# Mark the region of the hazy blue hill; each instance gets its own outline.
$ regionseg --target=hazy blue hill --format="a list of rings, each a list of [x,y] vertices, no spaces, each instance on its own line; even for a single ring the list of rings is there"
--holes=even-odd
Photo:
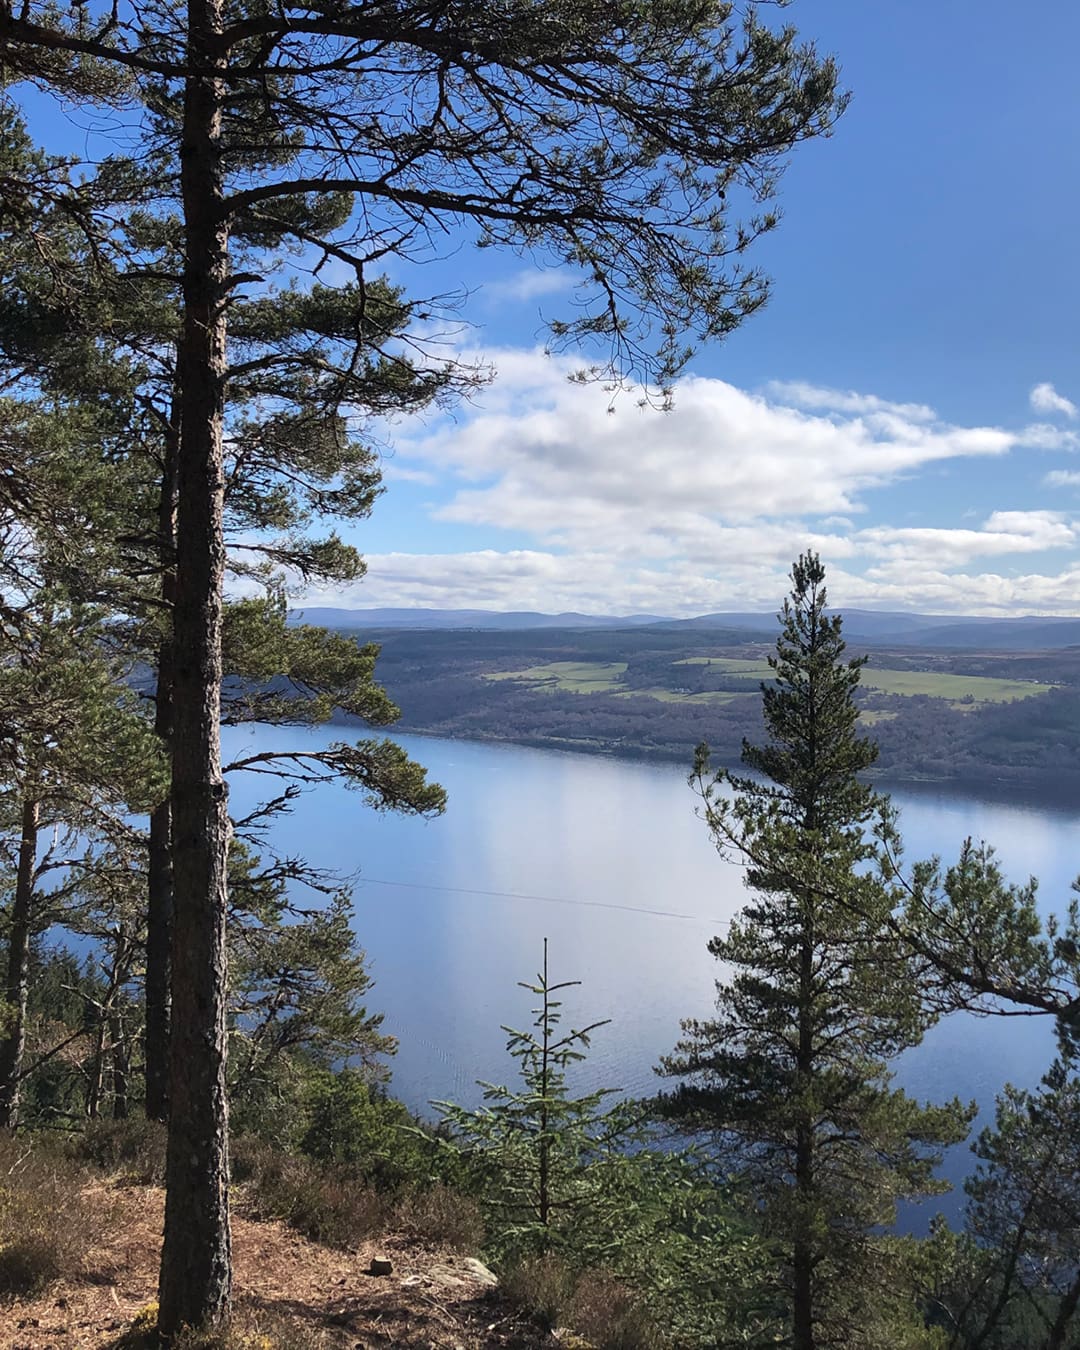
[[[1029,620],[1003,621],[964,616],[842,609],[845,638],[873,643],[912,645],[939,645],[930,641],[930,636],[943,629],[979,629],[1005,622],[1025,623]],[[774,635],[777,629],[777,617],[775,612],[717,612],[682,620],[669,621],[667,626],[704,631],[735,628]]]
[[[523,632],[539,630],[582,631],[648,630],[667,633],[720,634],[750,642],[775,636],[777,621],[775,612],[719,612],[678,620],[652,615],[609,616],[574,613],[549,614],[527,611],[502,612],[470,609],[396,608],[351,609],[311,607],[291,613],[290,622],[306,622],[344,630],[406,630],[480,632]],[[1013,619],[843,609],[845,635],[849,641],[875,646],[1012,652],[1062,649],[1080,644],[1080,619],[1054,619],[1029,616]]]
[[[465,609],[444,610],[427,608],[396,608],[346,609],[310,607],[290,613],[290,621],[311,623],[330,628],[395,628],[503,630],[546,628],[570,629],[581,628],[620,628],[648,625],[667,622],[663,617],[654,615],[596,616],[571,612],[552,615],[536,612],[501,612]]]
[[[923,647],[1009,651],[1058,650],[1080,645],[1080,619],[1049,619],[1029,616],[1015,619],[955,619],[946,624],[913,633],[908,640],[912,645]],[[845,618],[845,633],[848,626]]]

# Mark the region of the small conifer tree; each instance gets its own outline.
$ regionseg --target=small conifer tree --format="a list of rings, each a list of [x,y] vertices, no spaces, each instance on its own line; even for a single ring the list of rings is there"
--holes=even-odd
[[[520,1087],[482,1083],[485,1105],[474,1111],[444,1101],[436,1104],[474,1169],[474,1178],[489,1210],[489,1222],[501,1255],[517,1258],[564,1246],[578,1222],[599,1220],[603,1206],[597,1185],[598,1173],[589,1167],[629,1128],[600,1109],[612,1089],[600,1089],[576,1098],[568,1094],[567,1069],[584,1058],[593,1032],[607,1023],[607,1019],[562,1032],[560,991],[579,985],[580,981],[549,982],[546,938],[542,969],[534,983],[518,982],[539,1000],[531,1028],[523,1031],[506,1027],[508,1052],[519,1065]]]
[[[561,1272],[562,1295],[568,1298],[577,1276],[592,1268],[627,1284],[642,1297],[671,1350],[710,1350],[720,1343],[748,1344],[770,1339],[779,1326],[775,1299],[764,1277],[768,1255],[759,1240],[733,1211],[726,1177],[711,1159],[661,1140],[643,1102],[622,1099],[610,1088],[572,1097],[568,1081],[571,1069],[585,1057],[591,1035],[605,1020],[563,1032],[559,994],[579,981],[549,982],[546,941],[543,966],[535,982],[520,985],[539,1000],[529,1031],[508,1029],[508,1051],[519,1064],[519,1087],[484,1085],[484,1104],[477,1110],[436,1102],[447,1124],[461,1182],[475,1190],[483,1207],[488,1236],[486,1248],[505,1273],[519,1267]]]

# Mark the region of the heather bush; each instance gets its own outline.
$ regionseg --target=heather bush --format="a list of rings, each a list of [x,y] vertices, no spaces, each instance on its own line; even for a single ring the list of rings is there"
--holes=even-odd
[[[73,1158],[93,1165],[106,1173],[122,1176],[126,1180],[142,1184],[160,1184],[164,1181],[166,1140],[165,1126],[139,1115],[122,1120],[101,1119],[88,1122],[84,1130],[74,1137],[68,1146]]]
[[[109,1216],[107,1209],[87,1206],[81,1194],[86,1178],[84,1171],[62,1153],[37,1142],[11,1136],[0,1136],[0,1298],[34,1297],[63,1275],[78,1269]]]

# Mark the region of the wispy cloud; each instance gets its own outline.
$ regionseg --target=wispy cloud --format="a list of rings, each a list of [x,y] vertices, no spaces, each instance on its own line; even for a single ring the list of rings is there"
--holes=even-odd
[[[1057,470],[1049,473],[1043,479],[1044,484],[1051,487],[1062,487],[1066,488],[1075,487],[1080,488],[1080,471]]]
[[[1076,418],[1080,412],[1075,404],[1067,398],[1058,393],[1050,382],[1042,382],[1033,387],[1029,395],[1031,407],[1037,412],[1044,414],[1057,414],[1072,418]]]
[[[399,481],[431,486],[438,482],[438,477],[433,471],[419,468],[407,467],[397,463],[391,458],[384,458],[380,466],[381,477],[387,482]]]
[[[572,288],[576,280],[575,273],[567,268],[557,268],[543,269],[532,267],[522,270],[510,277],[485,283],[482,294],[485,301],[492,303],[507,301],[527,302],[551,295],[564,293]]]
[[[677,617],[731,609],[772,609],[785,592],[792,555],[815,542],[797,533],[788,535],[771,560],[758,557],[745,563],[734,556],[706,572],[683,559],[669,566],[629,565],[601,550],[563,555],[541,550],[486,550],[444,554],[377,554],[368,557],[368,583],[308,592],[308,605],[433,607],[622,614],[649,612]],[[939,560],[891,560],[857,571],[855,558],[839,559],[826,551],[832,604],[842,607],[995,615],[1026,613],[1074,615],[1080,611],[1080,562],[1014,576],[995,571],[957,572]]]
[[[877,396],[853,391],[842,391],[798,381],[770,381],[766,387],[768,393],[776,399],[801,409],[837,412],[847,414],[893,414],[911,421],[931,421],[935,419],[934,409],[922,404],[894,402],[882,399]]]
[[[1071,451],[1080,448],[1080,433],[1074,430],[1058,427],[1045,423],[1035,423],[1023,428],[1018,434],[1018,443],[1029,448],[1052,451],[1061,450]]]

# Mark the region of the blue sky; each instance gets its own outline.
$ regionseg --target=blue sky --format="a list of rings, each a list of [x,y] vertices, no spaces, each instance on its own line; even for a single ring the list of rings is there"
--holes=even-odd
[[[1080,272],[1077,249],[1080,11],[1074,0],[1039,0],[1023,9],[997,0],[797,0],[784,16],[839,61],[853,101],[832,137],[797,151],[779,189],[784,221],[754,255],[774,280],[771,303],[726,342],[698,354],[669,414],[638,410],[633,400],[567,384],[571,362],[542,355],[542,314],[555,312],[571,278],[461,241],[441,263],[391,273],[416,293],[460,285],[470,292],[458,345],[497,367],[496,380],[454,415],[380,428],[387,488],[371,520],[348,533],[369,559],[368,577],[357,586],[307,592],[306,604],[443,606],[686,614],[731,607],[775,608],[793,554],[810,544],[829,566],[833,603],[871,608],[999,614],[1080,612],[1080,364],[1077,360]]]
[[[865,607],[1004,614],[1080,612],[1080,362],[1078,358],[1080,167],[1079,7],[1070,0],[1045,0],[1021,10],[1001,2],[810,0],[792,5],[786,17],[838,59],[853,100],[831,139],[800,148],[781,184],[782,225],[756,252],[774,282],[771,304],[722,345],[699,353],[669,415],[640,412],[626,399],[609,415],[603,391],[567,388],[560,366],[539,354],[540,314],[556,307],[561,277],[491,253],[456,252],[452,274],[475,289],[466,312],[476,327],[462,339],[497,364],[499,379],[454,420],[392,429],[386,494],[358,536],[369,559],[369,578],[354,591],[311,596],[320,603],[442,605],[684,614],[731,606],[775,606],[793,553],[808,543],[819,548],[829,568],[834,602]]]

